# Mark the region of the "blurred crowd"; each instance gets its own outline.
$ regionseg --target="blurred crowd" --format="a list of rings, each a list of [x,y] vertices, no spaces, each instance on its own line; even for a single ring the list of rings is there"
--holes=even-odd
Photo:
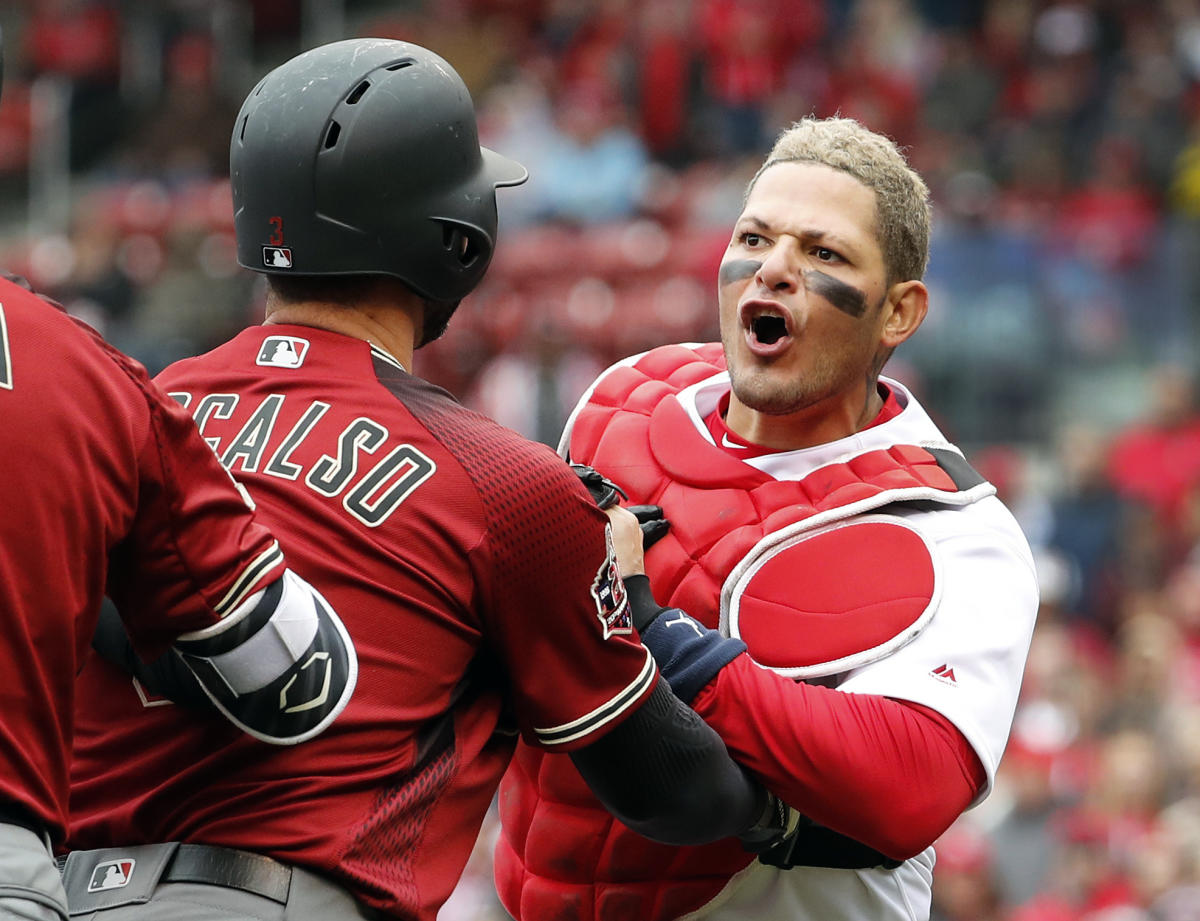
[[[345,35],[412,39],[443,54],[464,76],[479,107],[484,141],[530,167],[528,186],[501,192],[501,241],[492,272],[439,342],[418,353],[418,371],[517,430],[551,444],[582,388],[609,362],[657,344],[716,338],[715,273],[745,186],[778,129],[806,113],[850,115],[904,143],[936,201],[929,320],[887,369],[914,389],[1015,510],[1038,555],[1044,597],[1013,736],[993,795],[943,837],[934,887],[937,921],[1193,921],[1200,918],[1200,403],[1200,0],[422,0],[320,4],[288,0],[178,0],[153,4],[99,0],[12,0],[0,12],[8,61],[0,117],[0,259],[153,369],[212,346],[259,316],[262,292],[235,263],[227,173],[228,137],[239,102],[259,74],[305,47]],[[442,913],[445,920],[504,918],[489,891],[488,827],[461,891]],[[56,156],[70,195],[57,199],[53,161]]]

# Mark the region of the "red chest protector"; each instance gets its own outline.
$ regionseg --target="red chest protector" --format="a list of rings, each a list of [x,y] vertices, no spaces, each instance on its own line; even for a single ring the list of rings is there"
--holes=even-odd
[[[825,464],[796,479],[777,479],[741,462],[707,441],[674,394],[725,369],[720,345],[662,347],[606,374],[574,421],[569,438],[571,460],[590,464],[627,490],[629,504],[659,504],[665,509],[672,528],[645,558],[657,599],[744,640],[756,661],[796,680],[834,674],[880,657],[912,639],[934,613],[938,592],[937,564],[923,537],[899,518],[868,513],[900,499],[966,504],[992,491],[956,453],[904,444],[864,451],[838,463]],[[522,744],[499,792],[503,832],[494,857],[497,888],[506,907],[520,921],[668,921],[706,904],[752,859],[735,839],[686,848],[659,845],[628,830],[599,805],[569,761]]]

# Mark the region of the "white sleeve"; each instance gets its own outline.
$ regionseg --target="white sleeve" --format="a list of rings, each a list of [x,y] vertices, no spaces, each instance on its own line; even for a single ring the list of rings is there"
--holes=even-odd
[[[980,758],[987,775],[987,784],[975,801],[981,801],[989,792],[1010,731],[1039,604],[1039,593],[1030,547],[1009,511],[993,496],[959,510],[897,511],[928,538],[939,558],[943,583],[938,608],[928,624],[914,640],[890,655],[849,672],[839,691],[873,694],[919,703],[940,712],[962,732]]]

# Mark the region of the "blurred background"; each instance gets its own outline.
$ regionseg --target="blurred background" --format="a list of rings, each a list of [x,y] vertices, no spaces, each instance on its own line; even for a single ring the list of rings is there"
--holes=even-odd
[[[554,444],[569,408],[597,372],[617,358],[666,342],[716,339],[715,272],[748,180],[779,130],[805,114],[852,116],[902,144],[932,188],[936,211],[928,321],[886,369],[909,385],[1015,511],[1038,555],[1044,597],[1012,738],[993,796],[950,830],[939,845],[934,914],[938,921],[1185,921],[1200,919],[1200,308],[1200,1],[1134,0],[391,0],[3,0],[0,11],[7,62],[0,116],[0,265],[21,274],[153,370],[209,348],[261,317],[262,287],[235,263],[227,164],[229,131],[242,98],[268,69],[316,43],[367,35],[413,40],[444,55],[465,78],[479,109],[483,142],[526,163],[533,177],[525,188],[502,190],[500,251],[483,286],[465,301],[445,338],[418,353],[416,371],[528,436]],[[488,853],[495,817],[489,817],[470,868],[442,921],[505,919],[492,894]]]

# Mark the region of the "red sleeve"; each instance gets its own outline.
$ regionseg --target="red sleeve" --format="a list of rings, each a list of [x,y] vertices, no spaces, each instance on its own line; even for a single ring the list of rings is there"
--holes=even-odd
[[[566,752],[593,741],[617,726],[648,698],[659,675],[653,660],[634,634],[625,588],[618,574],[611,541],[606,538],[608,519],[564,462],[546,447],[525,442],[492,451],[493,481],[483,493],[489,508],[488,557],[479,574],[490,596],[484,616],[491,620],[487,633],[505,661],[526,741]]]
[[[983,766],[965,738],[944,716],[924,706],[873,695],[843,693],[827,688],[793,682],[758,666],[745,654],[723,669],[692,703],[695,710],[721,735],[734,758],[758,776],[766,786],[807,817],[896,859],[906,859],[926,849],[963,812],[986,782]]]
[[[130,530],[111,555],[107,590],[121,611],[140,655],[157,657],[178,634],[213,625],[254,592],[276,580],[284,570],[283,554],[271,533],[255,520],[255,514],[197,430],[190,414],[149,380],[140,365],[104,346],[143,394],[149,418],[148,434],[139,454],[137,507]]]

